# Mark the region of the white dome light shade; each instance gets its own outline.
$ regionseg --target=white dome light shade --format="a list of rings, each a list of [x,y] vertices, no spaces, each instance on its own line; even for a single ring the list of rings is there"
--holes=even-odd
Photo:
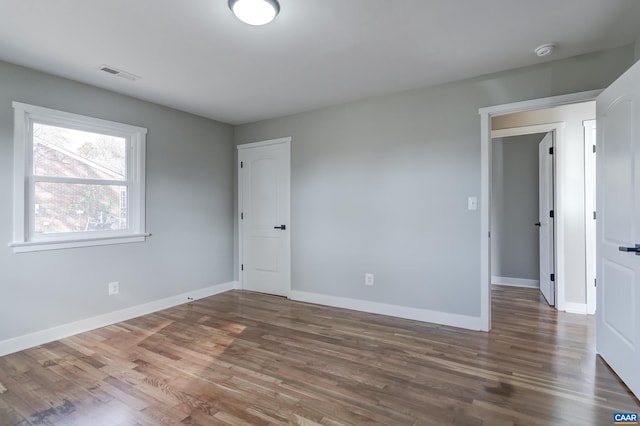
[[[278,15],[280,8],[279,4],[277,0],[229,0],[229,7],[237,18],[246,23],[255,26],[264,25],[270,22]]]

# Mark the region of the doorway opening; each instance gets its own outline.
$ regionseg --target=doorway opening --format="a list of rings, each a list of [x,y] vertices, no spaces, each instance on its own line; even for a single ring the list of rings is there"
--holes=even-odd
[[[555,270],[554,195],[553,145],[555,130],[538,133],[528,133],[539,130],[532,126],[528,128],[513,128],[492,139],[492,176],[491,219],[492,238],[491,257],[491,283],[497,285],[534,288],[540,291],[549,305],[554,306],[556,301]]]
[[[600,90],[575,94],[515,103],[480,109],[482,129],[481,204],[481,268],[482,294],[481,315],[486,332],[491,329],[492,246],[493,228],[491,221],[492,213],[493,139],[522,135],[530,135],[552,132],[554,139],[554,160],[553,171],[555,179],[552,198],[553,224],[551,254],[555,253],[555,261],[548,278],[553,278],[555,284],[550,292],[557,310],[587,314],[588,308],[586,228],[585,185],[585,121],[595,118],[595,99]],[[577,118],[573,117],[569,120],[566,116],[568,110],[582,110],[592,111]]]

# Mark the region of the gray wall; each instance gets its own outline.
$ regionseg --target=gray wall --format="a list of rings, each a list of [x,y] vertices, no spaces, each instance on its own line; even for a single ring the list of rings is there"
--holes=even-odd
[[[492,236],[492,276],[535,280],[539,280],[539,241],[538,228],[534,225],[539,218],[538,146],[545,134],[536,134],[493,139],[492,184],[492,222],[491,226]]]
[[[233,244],[233,151],[231,126],[24,68],[0,62],[0,243],[0,336],[1,340],[232,280]],[[148,128],[147,143],[147,231],[154,235],[141,243],[15,254],[7,245],[12,240],[12,212],[13,110],[10,103],[14,100]],[[120,295],[107,297],[107,282],[120,280]]]
[[[622,48],[466,80],[235,127],[234,140],[238,144],[292,135],[292,285],[295,290],[360,299],[473,316],[480,316],[480,211],[467,211],[467,197],[480,193],[480,122],[477,108],[518,101],[606,87],[633,63],[634,45]],[[364,272],[376,273],[375,287],[364,287]]]

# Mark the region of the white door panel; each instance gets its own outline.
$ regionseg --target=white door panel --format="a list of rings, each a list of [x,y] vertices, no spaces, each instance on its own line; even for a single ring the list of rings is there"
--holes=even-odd
[[[634,323],[628,320],[628,316],[627,312],[633,311],[634,279],[636,274],[634,270],[624,265],[614,263],[605,259],[602,264],[602,278],[606,285],[603,289],[604,309],[607,314],[603,320],[606,326],[616,333],[618,338],[626,342],[629,346],[633,347],[634,337]]]
[[[554,220],[549,213],[553,210],[554,189],[553,168],[553,156],[550,151],[553,146],[553,132],[548,132],[539,145],[539,239],[540,261],[540,290],[549,304],[555,306],[555,284],[550,278],[554,273]]]
[[[640,62],[629,70],[597,98],[597,136],[598,152],[596,160],[597,166],[597,283],[596,291],[597,305],[597,351],[620,377],[636,396],[640,396],[640,327],[638,313],[640,306],[640,257],[633,250],[640,242]]]
[[[288,296],[290,289],[290,144],[289,139],[277,141],[268,141],[263,144],[251,144],[247,146],[239,146],[239,189],[240,227],[240,246],[241,280],[243,289],[284,296]]]

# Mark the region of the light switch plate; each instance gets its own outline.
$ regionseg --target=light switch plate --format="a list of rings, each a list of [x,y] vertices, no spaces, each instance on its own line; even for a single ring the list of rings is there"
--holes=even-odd
[[[471,197],[468,197],[468,210],[477,210],[477,203],[478,205],[477,197],[473,196],[469,196]]]

